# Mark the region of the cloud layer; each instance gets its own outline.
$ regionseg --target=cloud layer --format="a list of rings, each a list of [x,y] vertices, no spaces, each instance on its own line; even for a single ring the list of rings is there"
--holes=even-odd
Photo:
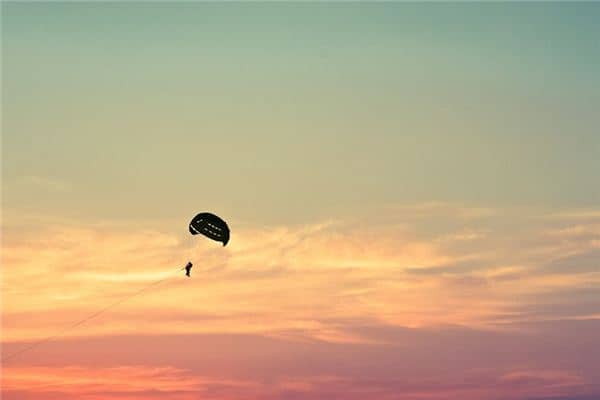
[[[431,203],[414,206],[395,207],[364,217],[324,221],[302,226],[247,227],[234,230],[230,245],[222,249],[207,240],[190,239],[155,228],[138,230],[121,225],[95,224],[83,225],[56,221],[35,225],[35,229],[9,224],[4,227],[2,294],[3,350],[5,356],[34,341],[45,338],[160,279],[168,279],[50,342],[4,364],[3,393],[7,398],[99,398],[132,399],[156,397],[178,399],[290,398],[309,399],[323,398],[466,399],[524,399],[557,396],[586,396],[600,393],[593,383],[599,381],[600,349],[600,219],[594,210],[535,211],[523,209],[490,209]],[[176,271],[189,259],[195,262],[191,280]]]

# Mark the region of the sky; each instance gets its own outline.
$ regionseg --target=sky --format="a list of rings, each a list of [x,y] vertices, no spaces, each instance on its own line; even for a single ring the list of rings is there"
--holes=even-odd
[[[2,2],[2,200],[1,341],[3,358],[46,338],[53,339],[1,363],[3,400],[148,400],[326,399],[471,400],[590,400],[600,398],[600,115],[600,3],[111,3],[9,2]],[[187,233],[188,221],[199,211],[212,211],[228,221],[232,237],[227,247]],[[123,302],[71,330],[73,325],[124,298]],[[190,279],[177,270],[190,260],[195,263]]]

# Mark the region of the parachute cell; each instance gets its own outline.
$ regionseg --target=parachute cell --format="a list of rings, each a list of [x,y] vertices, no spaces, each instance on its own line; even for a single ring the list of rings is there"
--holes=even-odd
[[[230,235],[229,227],[227,226],[226,222],[219,217],[211,213],[206,212],[197,214],[192,220],[189,225],[189,232],[194,235],[201,234],[213,240],[223,243],[223,246],[227,245]]]

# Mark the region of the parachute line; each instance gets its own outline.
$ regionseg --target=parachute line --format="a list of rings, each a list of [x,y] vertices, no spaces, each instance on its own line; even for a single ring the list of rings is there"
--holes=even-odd
[[[102,308],[88,316],[66,327],[54,334],[32,343],[1,359],[2,363],[10,360],[45,343],[49,342],[64,335],[75,328],[128,300],[142,293],[150,288],[170,279],[173,275],[168,275],[165,277],[150,283],[139,290],[128,295]],[[219,217],[211,213],[204,212],[196,215],[189,224],[189,232],[193,235],[201,234],[226,246],[230,238],[230,231],[226,222]],[[185,269],[185,267],[177,269],[174,273]]]
[[[86,317],[64,328],[60,331],[30,344],[20,349],[5,357],[1,361],[3,363],[12,359],[15,357],[62,336],[81,325],[90,320],[136,296],[141,294],[150,288],[170,279],[178,272],[182,271],[185,267],[183,268],[179,268],[171,274],[165,277],[150,283],[137,291],[130,294],[100,309]]]

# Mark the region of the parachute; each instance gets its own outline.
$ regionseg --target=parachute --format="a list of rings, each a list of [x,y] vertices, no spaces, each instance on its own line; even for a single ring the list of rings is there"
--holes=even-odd
[[[192,235],[201,234],[213,240],[223,243],[223,246],[227,245],[230,237],[230,232],[226,222],[219,217],[211,213],[205,212],[196,215],[189,224],[189,230]]]

